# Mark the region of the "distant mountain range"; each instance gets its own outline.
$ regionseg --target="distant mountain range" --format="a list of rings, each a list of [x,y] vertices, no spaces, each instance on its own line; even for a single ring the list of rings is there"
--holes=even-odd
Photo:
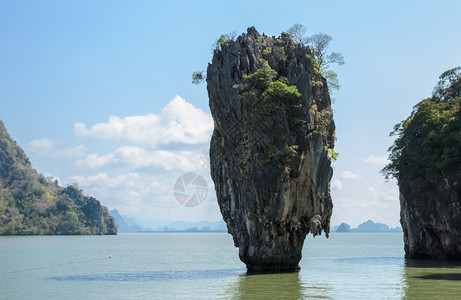
[[[144,232],[227,232],[227,226],[223,220],[214,222],[204,221],[195,222],[179,221],[162,221],[158,228],[149,228],[143,227],[137,224],[134,218],[129,217],[122,215],[116,210],[110,210],[109,212],[114,218],[118,226],[118,232],[121,233]],[[347,223],[342,223],[331,228],[331,232],[338,232],[345,233],[350,232],[354,233],[369,232],[402,232],[402,228],[398,227],[392,228],[385,224],[381,223],[376,223],[371,220],[369,220],[352,229]]]
[[[223,220],[215,222],[203,221],[196,222],[176,221],[163,221],[164,225],[157,228],[147,228],[140,226],[136,223],[135,219],[122,215],[116,210],[110,210],[109,212],[114,218],[118,226],[118,233],[143,232],[227,232],[227,226]]]
[[[361,224],[356,228],[351,229],[349,224],[343,223],[339,224],[341,225],[333,226],[333,227],[331,231],[334,232],[343,232],[341,233],[350,232],[402,232],[402,231],[401,227],[398,227],[392,228],[385,224],[381,223],[376,223],[371,220],[369,220]]]

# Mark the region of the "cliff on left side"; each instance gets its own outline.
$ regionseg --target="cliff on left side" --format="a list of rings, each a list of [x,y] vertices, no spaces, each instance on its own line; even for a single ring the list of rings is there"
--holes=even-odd
[[[109,215],[107,207],[101,205],[99,201],[92,197],[86,196],[78,187],[71,185],[65,188],[58,185],[57,181],[49,180],[35,170],[24,152],[10,136],[3,122],[0,119],[0,235],[66,235],[117,234],[117,228],[114,218]]]

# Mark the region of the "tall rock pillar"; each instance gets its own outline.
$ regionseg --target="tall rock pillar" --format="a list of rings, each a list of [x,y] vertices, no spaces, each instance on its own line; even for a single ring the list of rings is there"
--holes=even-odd
[[[310,232],[315,236],[324,232],[328,238],[330,219],[333,207],[330,192],[330,183],[332,172],[330,155],[334,146],[334,124],[330,97],[325,79],[319,73],[308,47],[294,42],[289,35],[284,34],[279,38],[262,36],[253,27],[233,41],[227,41],[219,45],[207,70],[207,86],[210,107],[215,127],[210,144],[210,167],[220,209],[241,259],[247,266],[248,270],[258,272],[273,271],[280,272],[297,270],[305,237]]]

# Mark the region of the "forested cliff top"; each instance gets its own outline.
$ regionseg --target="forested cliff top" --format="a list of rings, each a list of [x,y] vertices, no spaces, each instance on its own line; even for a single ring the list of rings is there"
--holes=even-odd
[[[58,185],[58,182],[46,178],[34,169],[25,153],[9,135],[3,121],[0,120],[0,235],[46,235],[83,234],[117,234],[117,229],[114,218],[110,216],[106,207],[101,205],[99,201],[92,197],[85,196],[77,186],[71,185],[65,188]]]

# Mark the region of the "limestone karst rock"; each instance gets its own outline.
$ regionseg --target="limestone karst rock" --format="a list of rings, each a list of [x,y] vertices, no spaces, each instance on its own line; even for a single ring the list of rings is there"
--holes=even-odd
[[[392,135],[398,136],[390,148],[389,163],[382,171],[388,177],[397,178],[400,192],[401,222],[404,235],[405,257],[410,258],[443,259],[461,259],[461,103],[461,67],[457,67],[442,73],[431,97],[422,100],[414,106],[410,116],[395,126]]]
[[[305,238],[309,232],[315,236],[324,232],[328,238],[330,219],[333,207],[330,192],[330,182],[332,175],[331,156],[333,152],[335,128],[327,84],[321,75],[308,47],[294,42],[287,33],[278,38],[260,35],[253,26],[235,40],[224,41],[214,52],[213,59],[207,70],[207,84],[209,103],[215,126],[210,145],[210,167],[221,212],[236,246],[239,250],[240,259],[246,264],[249,271],[297,271]]]
[[[458,188],[448,183],[453,183],[461,178],[461,172],[458,172],[442,181],[430,192],[419,188],[412,180],[408,180],[401,176],[399,177],[399,181],[401,212],[401,222],[404,233],[404,240],[405,254],[407,258],[461,259],[461,195]]]

